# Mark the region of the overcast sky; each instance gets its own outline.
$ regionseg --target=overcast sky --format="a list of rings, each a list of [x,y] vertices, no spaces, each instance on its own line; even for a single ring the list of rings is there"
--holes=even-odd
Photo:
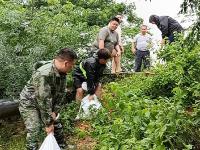
[[[159,16],[160,15],[167,15],[173,17],[177,17],[177,15],[180,10],[180,6],[183,1],[184,0],[151,0],[151,3],[150,0],[117,0],[115,1],[122,2],[126,2],[128,3],[135,2],[136,6],[136,12],[139,17],[143,18],[145,22],[147,21],[150,15],[155,14]]]

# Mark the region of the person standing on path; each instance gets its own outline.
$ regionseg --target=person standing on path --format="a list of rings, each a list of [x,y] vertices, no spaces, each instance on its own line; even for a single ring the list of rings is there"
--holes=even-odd
[[[146,25],[142,25],[140,29],[140,33],[135,36],[133,40],[132,47],[132,51],[135,56],[135,69],[134,67],[135,72],[141,72],[141,67],[143,63],[144,69],[149,69],[150,67],[150,51],[149,51],[152,46],[152,41],[151,34],[150,36],[147,32],[147,27]]]

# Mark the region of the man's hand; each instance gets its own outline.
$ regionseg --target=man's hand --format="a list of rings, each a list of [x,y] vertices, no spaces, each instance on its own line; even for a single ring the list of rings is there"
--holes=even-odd
[[[121,55],[121,51],[117,51],[116,56],[116,57]]]
[[[161,47],[165,45],[165,39],[162,39],[161,43]]]
[[[51,126],[45,127],[45,132],[46,130],[47,135],[51,133],[52,132],[54,132],[54,125],[49,125]]]
[[[136,53],[136,49],[134,48],[132,48],[132,51],[135,56]]]
[[[121,56],[123,52],[124,54],[124,47],[121,45],[119,45],[119,46],[121,52]]]
[[[118,45],[117,49],[114,50],[116,50],[116,54],[115,57],[117,57],[121,55],[121,50]]]
[[[116,53],[115,57],[122,55],[121,54],[121,50],[120,45],[116,45],[115,48],[114,48],[117,53]]]

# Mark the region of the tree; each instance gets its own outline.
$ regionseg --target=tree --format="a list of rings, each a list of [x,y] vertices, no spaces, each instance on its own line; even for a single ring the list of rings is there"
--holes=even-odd
[[[190,33],[187,37],[185,41],[187,44],[191,46],[191,48],[195,48],[193,47],[198,44],[200,40],[200,1],[198,0],[183,0],[183,3],[181,5],[181,9],[180,13],[185,14],[192,11],[192,12],[196,13],[197,17],[197,21],[194,24]],[[148,0],[144,0],[146,1]],[[150,1],[151,3],[151,0]]]
[[[0,6],[1,13],[0,14],[0,33],[1,37],[0,42],[0,70],[1,68],[0,77],[0,95],[5,96],[17,96],[27,81],[30,77],[32,71],[32,67],[35,62],[39,60],[48,60],[52,58],[58,49],[65,47],[70,47],[75,49],[79,55],[80,60],[86,53],[85,47],[93,41],[100,27],[107,25],[109,19],[119,13],[126,13],[132,20],[137,19],[132,12],[134,8],[121,4],[117,4],[110,0],[91,0],[87,1],[81,0],[77,1],[73,0],[68,1],[50,0],[45,1],[41,0],[37,1],[34,0],[28,3],[22,3],[16,0],[10,1],[4,1],[2,0]]]
[[[186,38],[187,43],[193,47],[197,44],[199,43],[200,39],[200,1],[198,0],[184,0],[181,6],[182,10],[181,9],[181,13],[188,13],[190,11],[194,12],[194,14],[195,12],[197,16],[197,20],[192,28],[192,30],[187,39]]]

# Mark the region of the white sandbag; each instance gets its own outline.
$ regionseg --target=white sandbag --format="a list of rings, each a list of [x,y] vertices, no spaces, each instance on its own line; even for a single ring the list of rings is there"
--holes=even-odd
[[[48,135],[43,142],[39,150],[61,150],[53,134],[54,133],[52,133],[48,134]]]
[[[97,110],[101,108],[102,106],[98,99],[96,95],[94,95],[94,99],[93,100],[89,100],[88,97],[91,95],[88,95],[82,99],[79,111],[77,117],[76,116],[75,120],[82,119],[88,119],[97,112]]]

